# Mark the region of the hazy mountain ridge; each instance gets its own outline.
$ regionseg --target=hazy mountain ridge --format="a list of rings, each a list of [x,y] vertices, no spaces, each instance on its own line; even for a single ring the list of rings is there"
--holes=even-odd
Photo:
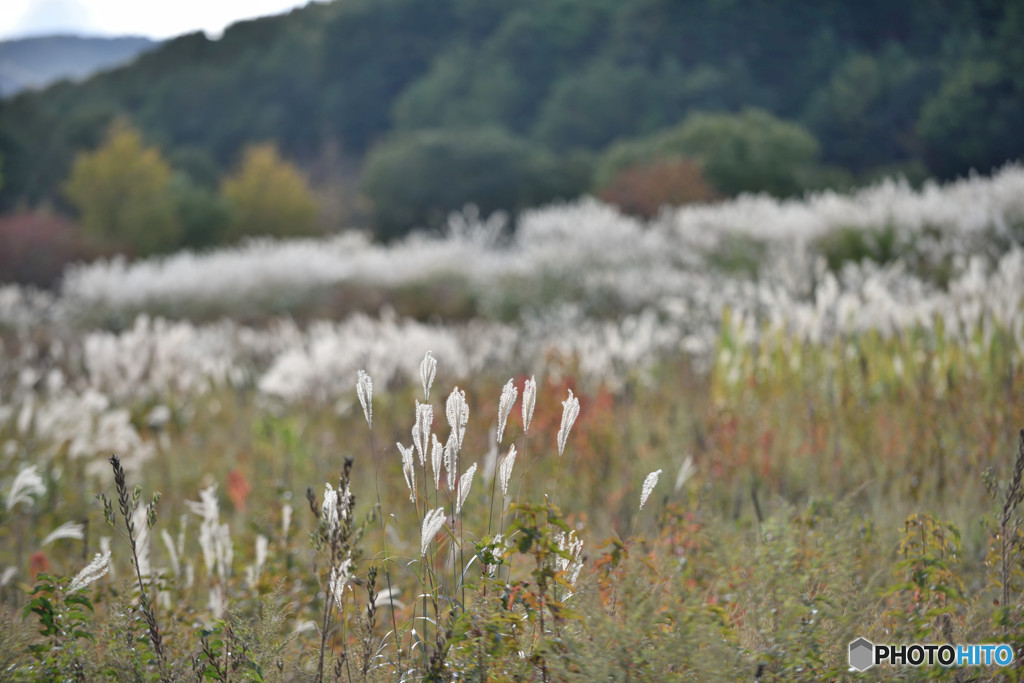
[[[99,71],[128,63],[140,54],[156,47],[160,43],[145,37],[131,36],[107,38],[70,35],[53,35],[0,41],[0,96],[8,96],[23,90],[43,88],[62,79],[82,80]]]

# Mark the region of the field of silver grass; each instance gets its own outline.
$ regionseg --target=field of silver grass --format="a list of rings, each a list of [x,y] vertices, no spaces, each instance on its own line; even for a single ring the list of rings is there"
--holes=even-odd
[[[257,664],[264,677],[286,660],[295,676],[351,676],[431,678],[465,658],[466,628],[504,633],[517,647],[490,651],[508,660],[491,674],[553,677],[578,578],[595,528],[624,542],[645,531],[641,510],[661,484],[667,499],[696,500],[686,482],[717,477],[722,463],[686,457],[692,445],[717,434],[675,425],[688,406],[660,415],[665,431],[637,438],[643,454],[619,465],[614,482],[562,465],[578,415],[597,442],[602,422],[621,418],[601,403],[644,394],[682,399],[664,368],[684,364],[698,385],[711,379],[713,404],[739,414],[753,387],[823,373],[836,396],[845,381],[900,396],[927,374],[930,397],[954,393],[957,374],[1000,376],[1024,365],[1024,169],[1011,165],[993,176],[915,190],[892,181],[846,196],[826,194],[786,203],[760,197],[670,211],[646,225],[592,200],[529,212],[510,237],[502,217],[453,216],[444,237],[418,235],[391,246],[374,245],[357,235],[279,243],[257,242],[231,249],[131,263],[116,261],[73,267],[56,295],[8,287],[0,290],[0,493],[4,531],[0,533],[0,597],[18,607],[38,574],[78,576],[51,591],[50,609],[72,609],[59,599],[96,589],[109,600],[133,596],[151,651],[135,668],[160,679],[185,670],[190,656],[199,676],[230,677],[230,616],[274,595],[288,607],[275,633],[295,633],[308,649],[289,650],[289,637]],[[468,296],[470,315],[403,315],[395,310],[416,290],[434,291],[439,282]],[[488,613],[467,628],[465,590],[502,594],[514,617]],[[335,319],[282,315],[305,301],[350,295],[359,299]],[[115,529],[103,529],[91,494],[111,490],[111,453],[127,481],[105,511]],[[160,651],[184,624],[209,630],[192,654]],[[171,516],[152,526],[153,508],[130,490],[134,481],[163,492]],[[67,648],[45,667],[73,666],[77,639],[59,639]],[[528,441],[535,402],[546,418]],[[479,422],[463,447],[470,403]],[[572,508],[604,499],[616,501],[604,510]],[[430,392],[439,367],[446,399]],[[302,483],[316,487],[308,506],[300,502]],[[353,472],[343,465],[339,452],[357,454]],[[298,528],[310,533],[315,553],[299,538]],[[357,420],[370,429],[357,437],[350,429]],[[847,367],[869,365],[859,381]],[[297,519],[311,505],[313,526]],[[133,551],[111,547],[127,536]],[[610,559],[591,562],[598,577]],[[250,498],[265,509],[245,512]]]

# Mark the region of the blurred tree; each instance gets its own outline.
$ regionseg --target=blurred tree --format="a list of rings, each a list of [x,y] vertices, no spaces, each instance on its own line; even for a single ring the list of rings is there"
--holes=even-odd
[[[874,168],[917,157],[921,150],[914,128],[922,105],[939,83],[939,71],[913,59],[897,46],[892,46],[879,56],[860,54],[852,56],[834,71],[828,83],[813,96],[804,119],[822,143],[827,160],[857,173],[863,173]]]
[[[558,82],[544,102],[533,130],[533,137],[553,149],[579,148],[600,149],[619,137],[648,133],[666,122],[659,120],[662,93],[656,89],[657,81],[646,71],[637,67],[624,67],[608,62],[595,62],[587,69],[567,76]]]
[[[101,244],[111,244],[124,248],[139,256],[171,250],[176,247],[181,228],[177,218],[169,188],[171,170],[156,147],[145,147],[138,131],[124,123],[116,123],[111,128],[104,144],[94,152],[81,152],[75,158],[70,176],[64,187],[65,194],[79,212],[83,230],[87,237]]]
[[[241,163],[236,171],[222,181],[222,195],[230,207],[231,215],[226,237],[233,241],[245,236],[275,236],[279,237],[307,235],[316,233],[317,205],[305,179],[295,167],[281,158],[273,144],[251,145],[244,152]]]
[[[171,189],[178,218],[182,228],[180,240],[181,246],[193,249],[201,249],[214,246],[225,241],[231,222],[231,208],[226,200],[208,187],[194,183],[188,175],[178,172],[172,178]]]
[[[441,55],[434,61],[428,73],[404,90],[394,103],[392,118],[396,127],[404,130],[486,126],[490,125],[511,126],[513,120],[509,115],[522,90],[522,85],[508,64],[499,61],[486,64],[478,64],[470,47],[460,44]]]
[[[1024,101],[1006,95],[1014,90],[1012,81],[996,62],[982,62],[963,65],[945,81],[937,94],[927,102],[921,112],[918,129],[926,146],[925,157],[929,167],[940,176],[947,178],[964,173],[971,168],[984,174],[1010,160],[1024,156]]]
[[[722,194],[733,195],[745,192],[765,192],[778,196],[788,196],[798,192],[805,186],[805,176],[814,172],[819,146],[814,136],[799,125],[781,120],[762,110],[748,109],[736,115],[699,113],[692,114],[679,126],[649,137],[614,145],[609,149],[601,163],[596,178],[598,187],[607,185],[623,168],[664,159],[690,158],[699,164],[706,179]]]
[[[443,226],[450,212],[460,210],[468,204],[475,204],[483,216],[502,209],[511,212],[551,199],[573,184],[572,174],[541,149],[500,129],[420,131],[383,142],[368,156],[363,177],[364,188],[374,207],[374,222],[378,237],[387,240],[402,236],[417,228],[437,229]]]

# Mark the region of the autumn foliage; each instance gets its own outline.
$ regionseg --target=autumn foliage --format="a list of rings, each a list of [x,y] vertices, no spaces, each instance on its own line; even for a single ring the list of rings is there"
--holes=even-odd
[[[674,159],[630,166],[619,172],[599,194],[600,199],[617,206],[625,212],[647,218],[653,218],[663,206],[674,206],[711,201],[716,198],[716,192],[705,179],[700,168],[694,161],[686,159]]]

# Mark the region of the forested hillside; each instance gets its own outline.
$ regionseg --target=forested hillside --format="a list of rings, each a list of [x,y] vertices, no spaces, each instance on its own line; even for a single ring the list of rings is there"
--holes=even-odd
[[[1024,153],[1024,5],[1004,0],[767,2],[763,0],[525,0],[514,3],[495,0],[346,0],[234,25],[216,42],[200,34],[180,36],[130,65],[88,80],[0,101],[0,152],[3,158],[0,210],[67,201],[62,189],[76,153],[99,146],[114,120],[126,119],[162,150],[174,168],[200,185],[233,167],[247,144],[272,141],[284,156],[326,183],[365,169],[359,188],[375,207],[395,207],[398,215],[371,214],[384,238],[439,219],[447,210],[472,201],[484,210],[515,209],[560,197],[618,191],[635,195],[637,169],[661,162],[639,187],[674,186],[634,200],[644,207],[674,196],[702,199],[758,189],[784,195],[825,186],[845,186],[887,173],[948,178],[997,166]]]

